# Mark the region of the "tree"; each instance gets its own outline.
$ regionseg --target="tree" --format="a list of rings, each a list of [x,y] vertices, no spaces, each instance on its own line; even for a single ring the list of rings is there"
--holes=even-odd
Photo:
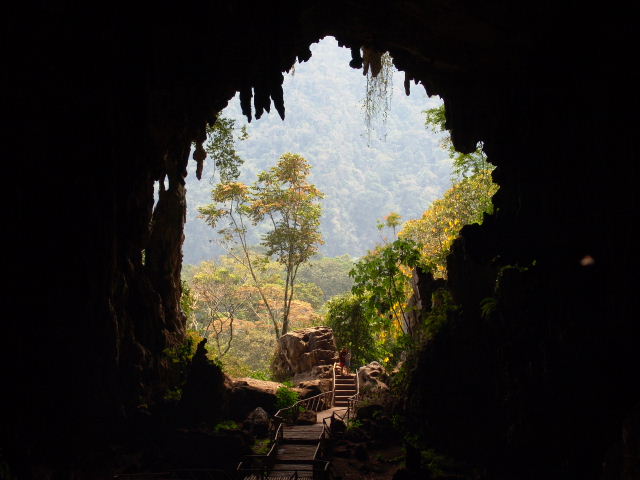
[[[213,339],[217,357],[222,358],[229,352],[234,336],[234,329],[236,321],[246,317],[252,301],[253,293],[246,285],[246,273],[244,277],[223,266],[219,266],[212,262],[202,262],[194,276],[192,282],[193,295],[196,301],[196,311],[202,316],[198,331],[204,338]]]
[[[396,212],[391,212],[380,221],[379,220],[376,226],[381,233],[385,228],[392,230],[393,234],[394,240],[396,236],[396,229],[402,224],[401,220],[402,218],[400,214]],[[388,239],[383,236],[382,239],[384,244],[388,243]]]
[[[234,135],[236,128],[236,121],[232,119],[224,117],[219,117],[213,125],[207,125],[207,138],[204,149],[207,154],[214,161],[214,175],[216,169],[221,183],[228,183],[238,179],[240,172],[239,168],[245,161],[238,155],[235,145],[236,139]],[[243,141],[248,138],[248,133],[244,125],[240,130],[237,140]],[[212,176],[212,183],[216,177]]]
[[[287,153],[282,155],[275,166],[259,174],[258,179],[251,187],[236,181],[216,185],[212,192],[212,203],[198,208],[200,215],[213,228],[223,225],[218,231],[221,242],[231,257],[245,268],[260,296],[277,338],[289,331],[289,320],[299,267],[317,253],[322,237],[319,229],[322,210],[319,201],[323,195],[316,187],[308,182],[311,167],[303,156]],[[284,267],[284,287],[282,295],[282,308],[280,312],[276,312],[274,302],[270,301],[264,286],[258,278],[262,269],[268,264],[270,257]],[[259,255],[248,244],[247,235],[250,225],[257,226],[267,223],[269,228],[262,236],[261,246],[265,248],[267,254]]]
[[[289,317],[299,267],[318,252],[318,248],[323,242],[320,230],[320,220],[322,209],[319,202],[323,195],[314,185],[308,182],[311,166],[305,158],[297,154],[285,153],[280,158],[277,164],[269,170],[261,173],[253,189],[255,198],[250,206],[254,224],[267,220],[271,228],[262,237],[261,245],[267,249],[267,255],[274,258],[285,267],[284,311],[282,315],[280,332],[276,326],[276,336],[284,335],[289,330]]]
[[[409,239],[398,239],[392,243],[379,248],[370,253],[358,262],[350,273],[354,279],[353,294],[363,299],[367,315],[372,322],[380,324],[382,330],[390,331],[395,328],[396,333],[412,333],[412,325],[406,319],[406,302],[411,292],[410,281],[411,270],[420,264],[420,251],[417,244]]]
[[[363,365],[378,358],[378,350],[376,346],[376,331],[373,324],[366,315],[363,299],[350,293],[332,298],[328,303],[325,319],[327,326],[332,327],[339,348],[348,347],[352,354],[352,361],[354,365]]]
[[[460,181],[450,188],[441,199],[436,200],[423,214],[422,218],[407,221],[399,234],[401,238],[410,239],[420,244],[423,263],[433,272],[436,277],[446,278],[446,260],[453,242],[458,236],[463,226],[475,223],[482,223],[484,214],[490,212],[492,208],[491,198],[499,187],[491,181],[491,172],[487,169],[476,173],[471,176]]]
[[[354,259],[347,254],[335,257],[327,257],[315,258],[308,262],[301,265],[298,271],[298,280],[301,282],[312,283],[318,286],[324,294],[323,303],[337,295],[349,292],[353,285],[353,279],[348,275],[354,264]]]

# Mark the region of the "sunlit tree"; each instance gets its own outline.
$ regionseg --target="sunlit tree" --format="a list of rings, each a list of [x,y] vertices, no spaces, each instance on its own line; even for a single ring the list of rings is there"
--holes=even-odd
[[[276,339],[288,332],[290,324],[290,315],[299,267],[317,253],[323,241],[320,229],[321,206],[319,202],[323,195],[308,179],[311,167],[301,155],[287,153],[282,155],[275,166],[259,174],[258,179],[251,187],[239,182],[220,183],[212,190],[212,203],[198,209],[202,218],[211,226],[218,229],[220,241],[232,257],[245,268],[251,278],[273,327]],[[274,302],[269,300],[264,284],[257,278],[270,257],[284,267],[284,287],[282,295],[282,308],[277,311]],[[262,236],[261,246],[266,250],[266,255],[257,255],[248,243],[247,237],[250,227],[267,224],[267,231]]]

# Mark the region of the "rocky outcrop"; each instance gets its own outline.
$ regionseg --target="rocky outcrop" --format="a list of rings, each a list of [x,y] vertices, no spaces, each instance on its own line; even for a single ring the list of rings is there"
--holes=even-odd
[[[230,379],[228,386],[229,410],[229,414],[232,419],[243,420],[255,408],[260,407],[270,414],[274,414],[277,410],[276,405],[276,394],[277,390],[282,384],[275,382],[265,381],[248,378],[239,378],[235,379]]]
[[[250,412],[243,422],[244,429],[257,436],[262,437],[266,436],[268,434],[270,423],[270,416],[263,408],[259,407]]]
[[[225,384],[226,377],[219,367],[207,358],[207,352],[204,346],[208,340],[204,339],[198,344],[196,352],[192,359],[186,383],[183,388],[179,406],[179,410],[182,421],[188,425],[195,425],[204,424],[212,428],[217,421],[225,417],[227,412],[227,400]]]
[[[284,335],[279,339],[277,357],[275,363],[275,373],[282,378],[293,378],[294,383],[319,378],[332,378],[331,366],[337,359],[337,351],[332,329],[328,327],[311,327],[290,332]]]
[[[363,393],[372,393],[380,391],[385,391],[389,389],[388,384],[388,376],[383,366],[378,362],[374,361],[358,369],[357,373],[358,377],[360,391]]]
[[[247,415],[258,407],[272,415],[276,413],[277,391],[284,384],[277,382],[258,380],[251,378],[228,378],[227,384],[228,414],[231,418],[238,420],[244,419]],[[326,380],[317,380],[313,381],[301,382],[298,386],[293,388],[299,395],[300,399],[311,397],[329,389]],[[328,380],[328,385],[332,382]]]

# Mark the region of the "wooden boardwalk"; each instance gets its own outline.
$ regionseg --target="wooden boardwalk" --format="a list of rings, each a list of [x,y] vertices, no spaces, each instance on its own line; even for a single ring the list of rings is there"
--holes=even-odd
[[[316,444],[319,442],[323,429],[322,423],[317,423],[314,425],[283,425],[283,440],[286,442],[293,442],[298,441],[303,442],[308,441]]]
[[[308,480],[313,479],[314,462],[318,460],[316,457],[323,432],[323,419],[331,416],[334,408],[317,413],[317,423],[313,425],[282,425],[282,438],[277,446],[273,466],[267,474],[252,474],[244,476],[244,480],[289,480],[293,479]]]
[[[288,425],[282,422],[276,434],[276,442],[268,455],[246,467],[240,464],[238,471],[244,473],[244,480],[308,480],[329,478],[329,462],[323,457],[326,440],[325,427],[330,423],[324,421],[335,416],[339,419],[344,421],[352,405],[352,397],[357,394],[358,388],[357,380],[355,375],[335,375],[335,384],[329,401],[321,394],[308,400],[312,403],[301,405],[305,408],[312,411],[319,406],[324,406],[333,403],[332,408],[316,412],[316,423],[311,425]]]

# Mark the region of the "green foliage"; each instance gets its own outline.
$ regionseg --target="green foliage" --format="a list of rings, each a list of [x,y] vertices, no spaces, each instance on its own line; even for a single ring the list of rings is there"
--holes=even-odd
[[[180,301],[180,306],[182,311],[185,315],[187,319],[187,326],[191,323],[190,321],[194,314],[195,309],[196,301],[193,295],[190,287],[187,281],[183,279],[181,282],[181,289],[182,291]]]
[[[398,227],[402,224],[402,218],[400,214],[396,212],[392,212],[385,216],[382,221],[378,221],[377,226],[378,230],[381,232],[386,229],[392,230],[392,236],[395,240],[396,235],[396,231]],[[388,239],[385,237],[382,238],[384,244],[388,243]]]
[[[197,349],[197,345],[203,339],[196,331],[188,331],[183,342],[174,346],[163,349],[163,354],[168,361],[169,365],[169,374],[170,380],[163,398],[170,401],[176,401],[180,399],[182,392],[182,388],[186,382],[189,367],[191,360]]]
[[[365,312],[362,298],[349,293],[334,298],[328,302],[325,320],[326,325],[332,328],[339,348],[348,347],[352,354],[352,367],[364,365],[378,358],[378,351],[376,343],[377,333]]]
[[[237,154],[235,140],[236,121],[230,118],[218,117],[213,126],[207,126],[207,138],[204,148],[209,157],[213,158],[215,170],[217,169],[221,183],[228,183],[238,178],[240,174],[240,167],[245,161]],[[245,126],[243,126],[237,139],[241,141],[245,140],[249,137]]]
[[[276,392],[276,408],[279,409],[287,408],[292,406],[299,401],[299,393],[288,386],[284,385],[278,388]]]
[[[497,307],[497,299],[494,297],[488,297],[483,299],[480,303],[480,307],[481,313],[482,318],[487,319],[493,314]]]
[[[457,462],[451,458],[432,449],[426,449],[424,450],[420,450],[421,462],[421,468],[429,471],[433,479],[444,478],[452,478],[452,472],[459,472],[462,468],[459,462]]]
[[[235,431],[240,429],[240,426],[235,421],[231,420],[227,420],[220,422],[214,426],[214,431],[217,433],[225,432],[230,431]]]
[[[316,284],[323,293],[323,303],[336,296],[350,291],[353,285],[353,281],[348,272],[353,268],[354,262],[351,256],[345,254],[337,257],[327,257],[313,258],[308,262],[301,265],[298,271],[298,279],[301,283]]]
[[[255,455],[266,455],[270,450],[272,446],[273,442],[271,438],[267,438],[261,439],[256,438],[254,443],[252,447],[252,453]]]
[[[310,304],[315,309],[320,308],[324,303],[325,294],[319,286],[314,283],[298,282],[294,292],[294,299],[304,301]]]
[[[437,200],[423,213],[422,218],[408,221],[400,233],[400,237],[412,239],[421,244],[422,261],[438,277],[446,278],[446,259],[449,254],[451,246],[464,226],[475,223],[482,223],[485,215],[493,210],[492,198],[499,187],[492,182],[491,173],[494,167],[489,163],[480,145],[476,151],[470,154],[462,154],[456,151],[448,134],[443,143],[454,163],[454,179],[452,187],[446,192],[442,198]],[[445,127],[445,113],[444,106],[426,111],[426,124],[436,131],[443,131]]]
[[[453,145],[450,135],[446,134],[441,145],[448,153],[453,162],[453,171],[455,182],[477,174],[486,170],[492,171],[494,167],[488,162],[486,154],[482,150],[481,142],[473,153],[465,154],[457,151]],[[425,125],[433,131],[437,133],[446,131],[446,113],[444,103],[440,106],[425,111],[426,117]]]
[[[425,318],[424,324],[426,333],[428,337],[433,337],[439,332],[446,323],[451,312],[457,311],[459,307],[453,303],[453,299],[449,290],[445,288],[438,288],[432,295],[432,308]]]
[[[247,376],[258,380],[269,381],[273,381],[270,371],[266,370],[253,370]]]
[[[347,420],[346,424],[346,428],[348,431],[360,429],[363,425],[362,421],[355,418],[351,418]]]
[[[392,243],[380,248],[359,261],[350,273],[354,280],[353,294],[365,299],[367,315],[372,319],[377,318],[388,330],[392,327],[391,323],[395,322],[399,332],[409,331],[411,327],[404,322],[405,304],[410,288],[408,284],[410,269],[414,268],[420,264],[421,259],[419,247],[413,240],[401,238]]]

